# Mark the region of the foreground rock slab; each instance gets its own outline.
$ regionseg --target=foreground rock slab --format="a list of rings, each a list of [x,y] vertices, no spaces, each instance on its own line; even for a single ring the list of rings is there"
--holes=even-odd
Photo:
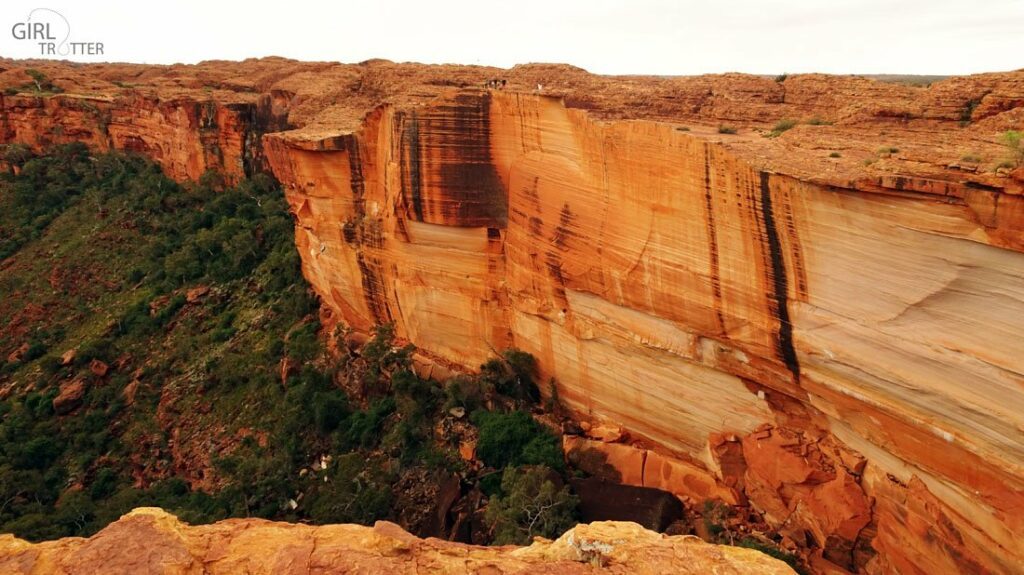
[[[0,536],[0,574],[103,574],[249,574],[412,573],[469,573],[490,574],[539,573],[734,574],[792,575],[793,571],[782,562],[753,550],[709,544],[690,536],[663,536],[628,522],[600,522],[578,526],[554,541],[539,539],[528,547],[479,547],[432,539],[420,540],[391,523],[379,522],[373,527],[350,525],[309,526],[252,519],[227,520],[212,525],[190,526],[159,508],[137,508],[89,539],[73,538],[34,544],[6,535]]]

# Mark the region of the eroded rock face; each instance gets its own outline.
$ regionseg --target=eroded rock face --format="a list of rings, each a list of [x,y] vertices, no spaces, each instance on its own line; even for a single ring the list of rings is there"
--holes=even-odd
[[[431,122],[448,127],[425,129],[422,117],[383,106],[369,115],[360,131],[316,145],[289,135],[268,135],[269,162],[285,184],[298,220],[297,240],[307,274],[341,320],[359,327],[394,321],[400,334],[427,350],[465,366],[479,365],[493,350],[515,345],[535,355],[546,374],[558,379],[561,399],[576,411],[613,422],[684,459],[705,478],[666,487],[698,499],[714,492],[707,484],[727,481],[708,440],[724,431],[742,436],[743,475],[731,478],[756,508],[843,568],[897,569],[907,551],[870,540],[878,523],[926,546],[938,564],[976,563],[996,572],[1014,572],[1024,567],[1019,538],[1024,529],[1019,510],[1024,503],[1021,336],[1024,332],[1021,186],[1009,178],[976,180],[940,170],[921,178],[890,174],[845,176],[823,165],[812,181],[802,177],[814,168],[796,162],[793,175],[777,149],[750,139],[732,144],[656,122],[599,122],[551,97],[487,92],[470,114],[463,111],[467,95],[436,103]],[[915,480],[948,520],[950,539],[933,541],[893,517],[873,500]],[[469,167],[483,162],[481,150],[465,151],[467,140],[484,131],[501,186],[484,177],[473,203],[457,178],[463,153]],[[774,426],[774,439],[751,437],[762,424]],[[444,111],[452,113],[446,125],[435,118]],[[508,204],[504,220],[495,204]],[[835,449],[818,449],[825,438]]]
[[[374,527],[351,525],[312,526],[255,520],[229,520],[206,526],[189,526],[157,508],[138,508],[89,539],[76,538],[33,544],[0,534],[0,573],[34,575],[89,573],[136,575],[235,574],[242,573],[276,575],[363,573],[423,574],[438,573],[522,574],[531,573],[556,574],[596,573],[649,574],[678,573],[682,574],[787,575],[794,573],[785,563],[753,550],[708,544],[692,536],[665,536],[644,529],[635,523],[607,522],[579,525],[555,541],[539,539],[528,547],[478,547],[432,539],[420,540],[393,524],[379,521]]]
[[[818,564],[874,572],[933,573],[950,571],[1012,573],[1024,570],[1024,353],[1024,186],[1020,171],[997,167],[1005,156],[997,135],[1024,126],[1024,72],[952,78],[926,89],[810,74],[781,81],[740,75],[671,79],[598,77],[564,66],[524,66],[509,70],[368,63],[356,66],[267,61],[137,70],[144,85],[122,94],[89,77],[87,66],[71,71],[53,68],[53,78],[107,94],[116,110],[140,93],[160,102],[257,102],[257,115],[298,129],[266,134],[257,150],[287,190],[305,275],[324,299],[324,320],[363,328],[394,321],[397,333],[444,363],[476,367],[497,349],[514,346],[536,355],[544,376],[557,378],[561,400],[580,416],[622,430],[632,443],[601,443],[625,483],[654,486],[687,498],[748,502],[784,533],[816,550]],[[28,141],[54,118],[71,118],[66,104],[21,95],[4,100],[6,140]],[[157,151],[200,138],[203,115],[173,117],[144,129],[154,141],[145,150],[178,176],[195,177],[189,162]],[[244,152],[225,135],[222,162],[244,164]],[[770,139],[765,133],[782,117],[809,121]],[[479,88],[495,75],[510,79],[507,91]],[[105,81],[127,71],[97,67]],[[243,122],[240,134],[272,131]],[[719,134],[718,125],[732,125],[739,134]]]

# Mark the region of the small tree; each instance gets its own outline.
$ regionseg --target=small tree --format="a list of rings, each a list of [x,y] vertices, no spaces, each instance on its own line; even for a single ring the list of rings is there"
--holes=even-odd
[[[27,75],[31,77],[32,81],[30,87],[34,87],[35,91],[40,93],[45,92],[58,93],[64,91],[54,84],[45,74],[38,70],[34,69],[26,69],[25,71]]]
[[[0,159],[8,165],[10,173],[14,174],[16,170],[20,170],[26,163],[34,157],[32,150],[26,145],[18,143],[13,143],[2,146],[0,153]]]
[[[579,502],[578,498],[571,494],[567,486],[558,487],[551,479],[552,471],[544,467],[507,468],[502,476],[501,495],[492,498],[487,509],[486,518],[493,531],[495,544],[529,544],[534,536],[538,535],[552,539],[557,537],[577,523],[576,512]]]
[[[1007,149],[1010,156],[1010,160],[1018,167],[1024,165],[1024,132],[1013,130],[1008,130],[1002,134],[1000,139],[1002,143]]]
[[[501,357],[492,359],[481,366],[481,380],[499,393],[517,400],[535,403],[540,399],[539,389],[534,381],[534,377],[537,371],[536,359],[531,354],[512,348],[504,351]]]

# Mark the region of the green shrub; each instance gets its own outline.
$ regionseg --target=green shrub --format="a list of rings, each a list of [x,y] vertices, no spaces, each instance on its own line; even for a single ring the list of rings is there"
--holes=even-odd
[[[540,397],[539,389],[534,380],[537,369],[535,358],[528,353],[514,348],[503,351],[501,358],[492,359],[482,365],[480,377],[485,385],[508,397],[518,400],[536,403]]]
[[[388,397],[376,401],[370,405],[368,410],[355,412],[348,419],[348,425],[343,437],[343,447],[352,448],[358,447],[371,448],[378,444],[385,421],[396,409],[396,404],[394,398]]]
[[[50,466],[61,454],[63,450],[61,445],[51,436],[35,436],[22,445],[12,447],[13,455],[12,460],[17,468],[43,470]]]
[[[981,98],[972,98],[965,103],[960,115],[960,126],[966,126],[970,124],[973,118],[974,111],[981,102]]]
[[[22,168],[27,162],[36,156],[27,145],[18,143],[11,143],[0,146],[0,159],[7,163],[12,167]]]
[[[184,295],[178,294],[173,297],[161,308],[157,312],[154,318],[155,323],[162,327],[169,323],[186,304],[187,300]]]
[[[772,137],[777,137],[786,131],[790,130],[797,125],[797,121],[793,119],[783,119],[777,122],[769,134]]]
[[[829,155],[830,158],[840,158],[841,156],[842,155],[838,152],[831,152]]]
[[[26,363],[37,359],[45,355],[47,349],[46,345],[39,341],[32,341],[29,347],[25,352],[21,360]]]
[[[386,391],[386,374],[410,368],[412,352],[416,349],[411,344],[400,347],[396,346],[394,340],[394,327],[391,323],[375,326],[374,335],[361,351],[362,356],[366,363],[366,370],[362,377],[362,383],[365,391],[370,395],[380,394]]]
[[[391,503],[391,493],[389,487],[391,480],[380,461],[372,459],[368,460],[359,454],[350,454],[338,458],[330,467],[326,482],[318,482],[316,491],[309,496],[308,511],[311,518],[318,523],[355,523],[370,526],[375,521],[386,518],[389,512]]]
[[[736,134],[738,130],[734,127],[726,125],[720,125],[718,128],[718,134]]]
[[[97,474],[89,488],[90,497],[93,501],[104,499],[114,493],[116,489],[118,480],[116,472],[108,467],[103,467]]]
[[[706,500],[703,505],[702,516],[705,529],[711,537],[711,542],[718,542],[718,538],[725,530],[724,524],[731,514],[730,508],[724,504],[711,500]]]
[[[1006,149],[1008,154],[1008,160],[1014,166],[1020,166],[1024,165],[1024,131],[1009,130],[1000,135],[1000,141]]]
[[[315,427],[322,433],[330,433],[336,430],[348,416],[350,412],[348,400],[344,393],[335,389],[330,391],[318,393],[315,397],[313,410]]]
[[[456,376],[446,382],[444,390],[446,400],[443,409],[447,411],[455,407],[463,407],[467,413],[471,413],[483,407],[487,394],[487,390],[484,383],[478,378],[473,378],[462,376]]]
[[[317,338],[317,333],[320,327],[319,322],[306,322],[290,332],[287,339],[286,346],[287,353],[289,357],[301,363],[307,362],[313,359],[320,351],[320,344]]]
[[[781,560],[799,573],[804,573],[801,561],[798,556],[780,549],[776,546],[758,540],[751,537],[745,537],[735,544],[736,546],[756,550],[761,552],[771,557]]]
[[[25,73],[31,77],[32,81],[28,86],[38,93],[59,93],[63,92],[63,89],[55,85],[45,74],[38,70],[34,69],[26,69]]]
[[[537,422],[527,413],[520,411],[505,413],[479,411],[473,414],[472,420],[479,428],[479,437],[477,445],[477,456],[488,466],[499,469],[509,466],[528,465],[543,465],[560,471],[565,469],[561,448],[557,437]]]

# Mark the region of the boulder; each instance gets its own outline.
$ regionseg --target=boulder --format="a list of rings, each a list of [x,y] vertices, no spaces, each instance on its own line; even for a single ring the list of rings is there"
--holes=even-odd
[[[108,374],[109,370],[109,365],[102,361],[97,359],[93,359],[89,365],[89,369],[92,374],[100,378],[104,377]]]
[[[197,302],[210,292],[209,286],[199,286],[189,289],[186,293],[186,299],[187,303],[195,303]]]
[[[69,382],[61,384],[58,395],[53,399],[52,404],[54,411],[59,415],[65,415],[77,409],[82,403],[87,387],[86,383],[83,379],[79,378]]]
[[[683,507],[679,499],[670,493],[659,489],[632,486],[612,483],[593,478],[571,479],[570,484],[580,499],[580,511],[584,522],[603,521],[632,521],[654,531],[663,531],[673,522],[683,519]]]

